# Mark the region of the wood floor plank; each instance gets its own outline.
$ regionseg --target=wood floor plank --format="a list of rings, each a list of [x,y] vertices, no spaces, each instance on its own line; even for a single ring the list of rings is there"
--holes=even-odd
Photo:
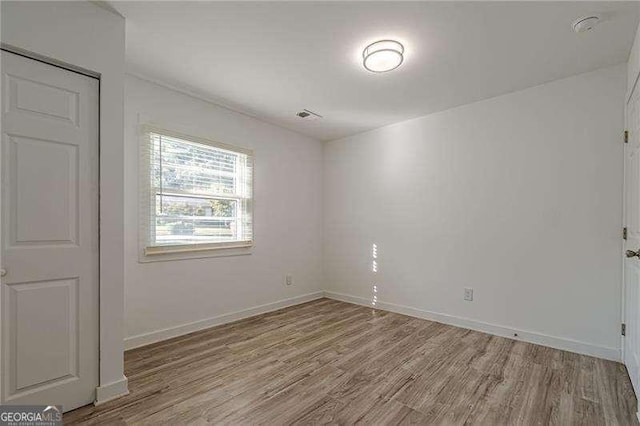
[[[65,424],[142,424],[146,425],[269,424],[325,424],[552,425],[637,425],[635,396],[623,365],[617,363],[328,299],[315,301],[204,330],[129,351],[125,355],[125,372],[129,379],[130,395],[96,407],[86,406],[65,414]]]

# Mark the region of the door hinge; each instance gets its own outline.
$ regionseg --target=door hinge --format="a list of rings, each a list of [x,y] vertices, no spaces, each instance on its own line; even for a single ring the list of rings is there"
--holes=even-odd
[[[627,324],[623,323],[621,325],[621,334],[622,336],[626,336],[626,325]]]
[[[627,227],[624,227],[622,233],[623,240],[627,240]]]
[[[628,130],[625,130],[624,133],[624,143],[628,143],[628,140],[629,134]]]

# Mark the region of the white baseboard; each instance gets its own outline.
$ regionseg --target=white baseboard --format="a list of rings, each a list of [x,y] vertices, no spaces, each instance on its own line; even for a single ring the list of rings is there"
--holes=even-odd
[[[378,301],[375,308],[429,320],[499,336],[578,353],[615,361],[621,361],[621,349],[595,345],[570,339],[562,338],[524,330],[517,329],[456,316],[428,311],[402,305]],[[329,291],[325,291],[324,296],[332,299],[371,307],[371,299]],[[514,337],[515,332],[518,336]]]
[[[228,323],[295,305],[318,299],[324,297],[324,291],[315,292],[262,305],[239,311],[221,315],[177,326],[125,338],[124,342],[125,350],[131,349],[168,339],[215,326]]]
[[[127,377],[123,375],[121,379],[96,388],[96,399],[94,405],[99,405],[128,394],[128,381]]]
[[[378,301],[375,308],[410,316],[416,317],[499,336],[592,356],[617,361],[621,361],[621,350],[617,348],[606,347],[569,339],[509,327],[446,314],[423,310],[407,306]],[[324,297],[365,306],[371,306],[371,301],[366,298],[329,291],[320,291],[278,301],[186,324],[129,337],[125,339],[124,344],[126,350],[135,348],[212,327],[314,300]],[[109,390],[121,382],[115,382],[104,387],[103,396],[97,397],[97,404],[121,395],[116,391]],[[124,387],[126,393],[126,377]],[[109,397],[112,392],[116,396]]]

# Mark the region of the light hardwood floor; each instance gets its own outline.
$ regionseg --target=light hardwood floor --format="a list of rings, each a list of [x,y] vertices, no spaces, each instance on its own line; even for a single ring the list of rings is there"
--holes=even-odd
[[[547,424],[570,425],[636,424],[636,402],[625,368],[621,364],[387,312],[327,299],[315,301],[173,339],[127,352],[125,356],[125,373],[129,379],[130,395],[97,407],[87,406],[64,415],[64,424],[270,424],[418,424],[543,425]]]

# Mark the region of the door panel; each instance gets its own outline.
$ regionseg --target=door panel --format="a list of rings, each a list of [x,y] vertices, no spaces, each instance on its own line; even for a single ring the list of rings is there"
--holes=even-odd
[[[67,411],[94,401],[98,375],[98,80],[6,52],[2,52],[3,125],[2,130],[1,163],[2,267],[8,272],[2,279],[2,398],[5,403],[60,405]]]
[[[637,308],[639,301],[638,281],[639,279],[638,268],[629,265],[630,261],[627,261],[625,268],[625,282],[626,289],[625,293],[626,309],[627,313],[626,318],[626,335],[624,340],[625,346],[624,354],[625,354],[624,360],[633,386],[636,393],[640,390],[639,385],[639,379],[640,367],[637,348],[639,341],[637,314]]]
[[[16,343],[12,346],[10,365],[16,365],[10,378],[12,394],[40,384],[63,379],[77,377],[78,342],[77,287],[77,279],[70,279],[12,285],[9,291],[9,338]],[[40,350],[42,344],[46,345],[47,351]],[[42,301],[48,301],[43,306]]]
[[[77,213],[79,208],[77,195],[78,189],[78,146],[48,140],[41,140],[9,135],[7,145],[7,156],[10,160],[8,202],[12,209],[9,213],[10,227],[14,235],[10,236],[9,246],[29,244],[75,244],[78,226]],[[48,188],[47,193],[37,197],[30,195],[38,193],[41,188]]]
[[[624,194],[625,202],[625,223],[627,227],[627,239],[625,243],[625,250],[636,251],[640,248],[640,113],[640,89],[635,89],[626,107],[626,120],[630,138],[625,146],[625,190]],[[640,395],[640,260],[637,256],[625,259],[624,269],[624,321],[626,325],[626,334],[623,347],[624,361],[630,376],[636,395]]]
[[[46,118],[56,119],[69,122],[74,125],[78,123],[78,101],[79,93],[72,91],[68,91],[61,87],[51,86],[38,81],[31,81],[16,76],[8,75],[8,82],[9,98],[8,111],[22,112],[36,114],[40,115]]]

